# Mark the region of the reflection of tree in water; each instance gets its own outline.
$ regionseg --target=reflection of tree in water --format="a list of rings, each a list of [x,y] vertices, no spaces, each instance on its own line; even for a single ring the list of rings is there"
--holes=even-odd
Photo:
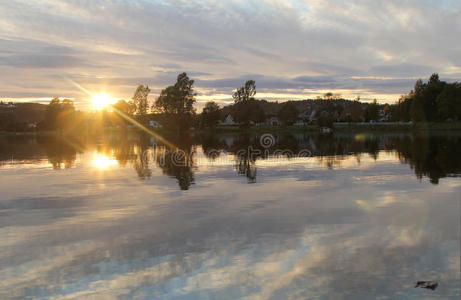
[[[225,144],[219,139],[217,135],[211,134],[205,134],[207,135],[201,137],[200,139],[200,143],[201,143],[204,155],[210,160],[213,161],[217,159],[217,158],[220,154],[222,149],[225,149]]]
[[[235,169],[239,175],[247,176],[249,183],[256,182],[257,170],[256,159],[267,159],[269,155],[274,155],[276,150],[288,150],[296,156],[300,151],[308,149],[311,154],[323,165],[331,169],[340,167],[343,160],[352,156],[356,157],[359,164],[364,153],[368,153],[376,161],[380,151],[392,151],[396,150],[402,162],[410,164],[418,177],[428,176],[432,183],[438,183],[439,178],[450,176],[457,176],[461,170],[461,160],[456,159],[461,155],[460,138],[455,136],[447,137],[397,135],[365,135],[361,134],[327,135],[307,135],[303,136],[281,135],[275,138],[276,143],[268,148],[261,147],[259,136],[246,134],[234,138],[230,147],[216,136],[210,135],[200,139],[205,155],[213,160],[221,150],[226,150],[235,155]],[[158,163],[162,168],[165,174],[177,178],[181,189],[187,189],[193,182],[192,162],[191,158],[192,142],[183,142],[180,148],[186,155],[182,158],[175,157],[179,162],[173,164],[172,151],[167,151],[164,156],[163,164]],[[149,164],[140,160],[139,166]]]
[[[118,162],[120,166],[125,166],[129,162],[135,162],[138,156],[136,154],[135,150],[137,143],[133,140],[128,138],[127,135],[123,135],[118,138],[111,140],[110,145],[112,150],[112,154]]]
[[[271,144],[261,145],[261,136],[251,136],[247,134],[245,135],[241,135],[236,139],[233,142],[229,150],[231,153],[235,154],[235,161],[236,159],[235,169],[239,175],[245,175],[250,183],[256,182],[257,171],[256,162],[257,159],[267,159],[270,157],[282,157],[291,158],[297,155],[302,151],[309,150],[308,147],[302,148],[301,144],[305,145],[306,140],[308,140],[307,136],[296,137],[296,136],[290,134],[278,135],[273,135],[273,139],[269,141]],[[305,157],[310,151],[302,153]]]
[[[45,154],[43,149],[37,143],[35,137],[27,136],[8,136],[0,136],[0,166],[4,164],[9,164],[13,160],[18,160],[32,162],[40,160]]]
[[[364,145],[364,149],[366,149],[366,150],[375,161],[378,159],[379,152],[380,150],[379,145],[379,141],[377,137],[372,136],[372,137],[365,139]]]
[[[76,159],[77,149],[84,149],[80,140],[73,139],[66,137],[61,137],[51,136],[49,137],[41,137],[37,138],[37,142],[44,147],[48,160],[52,165],[54,170],[58,170],[63,168],[63,167],[67,169],[73,167]]]
[[[396,151],[401,162],[409,164],[419,179],[428,176],[433,184],[437,184],[440,178],[459,175],[461,171],[461,141],[460,136],[394,135],[363,135],[359,134],[313,135],[282,135],[275,136],[275,145],[265,148],[260,145],[260,135],[221,136],[211,135],[201,137],[198,141],[202,146],[204,154],[213,161],[223,150],[235,155],[235,169],[238,174],[246,176],[249,183],[256,182],[257,170],[256,161],[275,155],[285,157],[287,152],[276,152],[276,150],[289,150],[294,156],[307,149],[323,165],[331,169],[340,167],[343,160],[354,155],[359,163],[365,152],[377,161],[380,151]],[[82,139],[54,136],[31,138],[0,139],[0,161],[23,160],[39,159],[45,154],[54,169],[69,168],[75,165],[77,152],[96,147],[96,152],[116,159],[121,167],[130,162],[140,178],[146,179],[152,176],[151,159],[161,168],[164,174],[177,179],[180,189],[188,189],[194,182],[194,163],[193,156],[195,152],[194,141],[188,138],[168,139],[179,148],[176,152],[160,144],[152,148],[150,136],[134,135],[115,135],[103,140]]]
[[[343,156],[318,156],[317,159],[321,164],[325,166],[329,169],[331,170],[335,168],[339,168],[341,165],[341,161],[345,159],[344,158]]]
[[[336,167],[340,167],[341,161],[345,159],[347,155],[352,153],[356,151],[359,144],[355,140],[351,138],[347,139],[339,139],[334,137],[336,136],[329,134],[331,135],[316,135],[312,137],[312,142],[314,146],[315,151],[313,154],[321,164],[325,165],[328,169],[332,169]]]
[[[152,174],[152,172],[149,167],[149,159],[147,155],[143,155],[143,154],[142,150],[140,154],[138,154],[138,158],[134,161],[134,168],[139,178],[144,179],[150,178]]]
[[[230,151],[235,154],[235,161],[236,159],[235,168],[239,175],[243,175],[247,177],[248,183],[255,183],[256,181],[257,170],[256,165],[256,159],[264,156],[267,151],[264,151],[265,149],[261,147],[258,137],[246,134],[240,136],[235,140],[230,148]]]
[[[148,150],[150,146],[150,140],[148,136],[144,134],[141,134],[137,146],[134,151],[136,155],[136,158],[133,165],[136,172],[139,178],[144,179],[150,178],[152,176],[152,172],[149,166],[149,159]]]
[[[300,149],[300,141],[298,138],[291,134],[286,134],[279,137],[278,138],[273,148],[278,149],[284,151],[286,154],[288,158],[293,155],[290,154],[295,154],[299,153]]]
[[[380,151],[384,150],[397,152],[401,162],[409,164],[414,170],[417,177],[421,178],[425,176],[429,177],[432,183],[437,184],[440,178],[451,176],[458,176],[461,170],[461,161],[457,158],[461,156],[461,140],[459,136],[439,136],[417,135],[384,136],[362,135],[349,135],[345,136],[327,137],[318,136],[313,139],[316,146],[315,156],[329,168],[339,167],[342,160],[350,155],[355,155],[359,163],[361,153],[367,153],[376,161]]]
[[[394,146],[398,153],[400,161],[407,163],[414,169],[418,178],[425,176],[429,177],[431,183],[438,184],[440,178],[451,176],[458,176],[461,171],[461,160],[458,158],[461,157],[461,138],[458,136],[443,137],[437,136],[423,136],[419,135],[412,138],[408,137],[404,139],[394,139]]]
[[[188,190],[190,186],[194,183],[194,175],[193,171],[195,150],[191,141],[186,138],[181,141],[179,141],[175,144],[179,148],[174,149],[164,146],[154,146],[154,153],[157,164],[162,170],[164,174],[177,179],[180,190]]]
[[[378,159],[379,152],[384,149],[380,147],[380,138],[375,136],[355,135],[336,136],[332,135],[317,135],[312,137],[312,142],[314,143],[316,151],[312,154],[318,158],[316,159],[330,169],[341,166],[341,162],[352,155],[356,157],[357,163],[361,163],[362,153],[368,153],[374,160]]]
[[[248,178],[248,183],[255,183],[256,181],[257,170],[255,162],[255,159],[251,157],[251,155],[247,153],[238,153],[240,154],[236,156],[236,169],[238,174],[240,175],[244,175]]]

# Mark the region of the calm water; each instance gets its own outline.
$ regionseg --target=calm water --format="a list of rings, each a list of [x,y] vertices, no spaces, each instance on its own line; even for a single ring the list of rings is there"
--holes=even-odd
[[[422,136],[382,134],[321,136],[317,135],[213,136],[163,141],[153,138],[134,136],[79,140],[64,138],[22,138],[0,137],[0,299],[239,299],[460,299],[461,136]],[[440,286],[434,291],[412,287],[417,280],[437,280]]]

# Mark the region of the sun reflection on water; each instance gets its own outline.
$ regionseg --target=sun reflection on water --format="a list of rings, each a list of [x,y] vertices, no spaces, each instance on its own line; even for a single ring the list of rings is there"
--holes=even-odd
[[[118,165],[118,161],[112,157],[106,155],[102,153],[97,153],[96,151],[93,156],[92,163],[92,165],[98,169],[105,169]]]

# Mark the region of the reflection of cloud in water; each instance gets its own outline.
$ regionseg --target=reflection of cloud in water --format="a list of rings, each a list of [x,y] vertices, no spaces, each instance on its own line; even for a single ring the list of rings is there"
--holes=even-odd
[[[317,185],[307,187],[311,192],[307,197],[299,192],[304,190],[302,181],[292,182],[287,179],[280,183],[292,190],[286,199],[273,196],[276,189],[269,188],[267,199],[233,197],[237,182],[217,187],[210,183],[222,195],[221,200],[213,199],[208,190],[198,189],[196,194],[174,200],[164,193],[157,194],[155,201],[143,199],[142,195],[121,203],[110,202],[111,194],[105,200],[88,203],[88,208],[71,218],[38,226],[15,228],[15,233],[20,232],[33,239],[46,237],[50,245],[45,255],[39,247],[34,247],[20,267],[12,266],[2,271],[3,284],[10,290],[23,291],[32,286],[39,290],[47,286],[47,290],[70,298],[98,295],[130,297],[165,296],[198,298],[205,295],[220,298],[232,298],[244,296],[259,298],[297,298],[321,296],[326,293],[356,297],[371,297],[375,295],[396,295],[396,291],[408,290],[407,285],[430,271],[443,275],[447,294],[458,275],[450,264],[455,263],[457,251],[450,242],[456,235],[455,228],[444,233],[427,224],[428,205],[432,201],[424,190],[410,197],[399,191],[389,192],[388,198],[400,194],[400,199],[385,204],[378,199],[372,210],[358,211],[352,198],[359,198],[358,191],[350,190],[356,196],[340,200],[330,200],[325,204],[323,199],[335,199],[336,191],[326,191]],[[424,249],[434,242],[436,234],[444,256],[438,251],[426,253]],[[449,211],[457,201],[445,201],[444,218],[451,218],[457,211]],[[17,247],[30,247],[37,242],[26,239],[17,241]],[[11,259],[19,254],[10,251],[3,259]],[[256,187],[255,195],[264,190],[264,184]],[[420,267],[420,276],[408,271]],[[60,278],[55,278],[56,271],[65,274]],[[420,258],[425,256],[430,263],[426,265]],[[347,211],[356,211],[346,219]],[[259,202],[269,205],[254,205]]]
[[[445,178],[436,185],[416,180],[411,170],[391,156],[380,153],[377,160],[365,157],[358,165],[354,156],[345,157],[338,169],[330,170],[313,158],[309,164],[259,164],[257,184],[242,184],[232,165],[198,166],[195,170],[196,185],[187,192],[179,191],[175,180],[163,175],[162,170],[153,166],[150,180],[139,181],[131,166],[115,166],[102,175],[90,165],[92,156],[79,155],[82,163],[63,171],[31,169],[25,173],[14,169],[2,169],[0,218],[0,298],[24,298],[31,295],[62,299],[89,298],[153,298],[280,299],[327,298],[351,299],[394,298],[422,298],[426,295],[459,299],[459,225],[459,181],[455,178]],[[426,294],[424,290],[413,289],[414,281],[427,279],[436,280],[441,283],[435,294]]]

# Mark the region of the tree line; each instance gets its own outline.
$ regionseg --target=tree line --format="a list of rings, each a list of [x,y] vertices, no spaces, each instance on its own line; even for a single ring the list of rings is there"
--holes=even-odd
[[[256,99],[256,84],[254,80],[249,80],[233,92],[233,104],[221,107],[215,101],[210,101],[205,104],[202,113],[197,114],[195,107],[197,94],[194,90],[194,80],[190,79],[186,73],[182,73],[177,76],[176,83],[163,89],[151,106],[147,98],[152,90],[146,85],[138,85],[131,100],[121,100],[112,105],[113,112],[104,111],[96,113],[96,116],[76,110],[72,100],[55,98],[40,112],[43,116],[36,128],[40,130],[58,130],[64,132],[81,132],[83,128],[93,132],[108,124],[126,129],[129,124],[135,122],[146,127],[152,118],[166,128],[181,133],[192,127],[215,128],[226,115],[231,115],[234,121],[242,127],[246,127],[263,122],[269,117],[275,117],[284,125],[291,125],[301,118],[302,122],[312,122],[314,117],[315,123],[321,126],[332,126],[333,122],[352,122],[377,121],[385,115],[387,121],[440,122],[461,120],[461,82],[448,83],[440,80],[438,74],[432,74],[427,83],[417,80],[413,89],[409,94],[403,96],[394,104],[380,104],[375,100],[370,103],[362,103],[359,97],[353,101],[345,99],[330,92],[315,100],[289,101],[280,103]],[[19,121],[22,114],[27,115],[27,109],[22,109],[20,114],[13,114],[11,109],[4,109],[11,106],[0,103],[0,130],[12,131],[18,129],[23,131],[27,124]],[[300,113],[306,113],[306,106],[309,110],[310,118]]]
[[[314,111],[315,125],[331,127],[334,122],[363,122],[382,121],[407,122],[411,121],[415,123],[426,122],[446,122],[461,121],[461,82],[450,83],[440,80],[438,74],[433,73],[426,84],[420,79],[416,81],[414,88],[410,93],[402,96],[396,104],[378,104],[376,99],[369,103],[362,103],[359,96],[354,101],[343,99],[340,95],[329,92],[315,100],[289,101],[281,103],[273,103],[263,100],[255,100],[256,86],[253,80],[246,81],[245,85],[235,91],[233,95],[234,103],[220,109],[218,105],[212,101],[207,103],[201,115],[201,125],[205,127],[213,127],[217,125],[224,115],[232,115],[233,119],[242,126],[248,126],[252,123],[262,122],[268,116],[275,116],[283,125],[291,125],[297,121],[312,122],[312,119],[307,120],[305,115],[299,115],[307,106],[311,108],[309,114]]]
[[[440,80],[438,74],[434,73],[430,77],[427,83],[423,83],[421,79],[417,80],[413,89],[410,93],[401,97],[396,104],[392,106],[393,115],[395,120],[423,122],[461,121],[461,82],[448,83]]]

